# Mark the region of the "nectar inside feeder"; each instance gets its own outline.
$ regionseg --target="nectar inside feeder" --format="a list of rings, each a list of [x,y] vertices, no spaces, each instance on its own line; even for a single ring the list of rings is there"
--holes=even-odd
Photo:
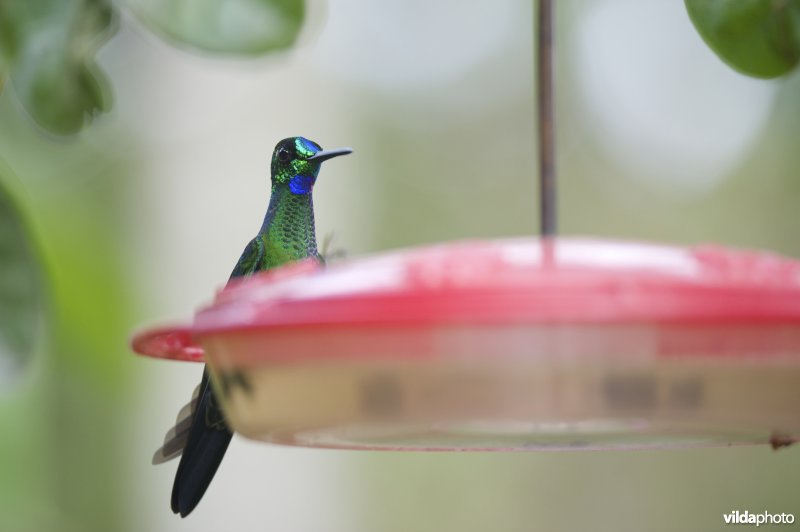
[[[230,427],[247,437],[282,444],[362,449],[469,450],[638,448],[768,443],[777,448],[800,439],[800,262],[774,255],[712,247],[683,248],[612,241],[532,238],[453,243],[393,252],[321,268],[314,262],[303,262],[243,279],[221,290],[211,305],[198,311],[191,326],[148,330],[134,337],[134,348],[143,355],[191,361],[207,361]]]

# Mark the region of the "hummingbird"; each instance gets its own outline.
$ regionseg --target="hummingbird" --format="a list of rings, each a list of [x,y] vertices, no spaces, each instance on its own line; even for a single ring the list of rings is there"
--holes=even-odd
[[[281,140],[275,147],[271,161],[271,197],[259,233],[248,243],[231,273],[229,281],[305,258],[314,258],[323,261],[317,249],[312,193],[322,162],[335,157],[352,153],[350,148],[323,150],[320,145],[303,137],[292,137]],[[171,507],[173,512],[185,518],[196,507],[214,476],[223,458],[232,436],[210,382],[208,369],[206,366],[198,390],[197,403],[191,411],[191,421],[172,490]],[[180,419],[175,431],[182,425]],[[184,425],[183,434],[187,433]]]

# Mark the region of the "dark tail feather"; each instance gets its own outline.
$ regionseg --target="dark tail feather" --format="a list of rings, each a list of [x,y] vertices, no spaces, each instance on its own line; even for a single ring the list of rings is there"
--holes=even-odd
[[[176,475],[172,493],[171,504],[172,511],[185,517],[196,507],[214,476],[231,440],[232,433],[226,426],[221,412],[216,402],[206,368],[201,382],[199,400],[187,441]]]

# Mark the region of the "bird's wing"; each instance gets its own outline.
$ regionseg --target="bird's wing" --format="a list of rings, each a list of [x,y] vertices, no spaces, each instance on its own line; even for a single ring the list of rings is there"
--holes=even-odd
[[[259,270],[259,266],[263,260],[265,251],[263,241],[258,236],[248,243],[232,272],[230,278],[234,278],[249,275]]]
[[[192,511],[202,497],[215,474],[231,439],[232,433],[225,423],[223,415],[216,401],[206,368],[195,399],[188,405],[182,409],[173,434],[169,433],[164,445],[156,454],[153,462],[161,462],[182,454],[175,479],[171,499],[172,510],[184,517]],[[231,274],[231,279],[249,275],[261,269],[265,254],[264,241],[258,236],[248,243]]]
[[[151,462],[155,465],[167,462],[181,455],[188,439],[193,417],[196,410],[199,399],[201,385],[198,385],[193,392],[191,401],[183,406],[178,413],[175,425],[169,430],[165,436],[163,445],[155,453]]]
[[[324,236],[322,246],[318,256],[320,263],[324,266],[334,261],[346,258],[347,254],[346,250],[342,248],[334,248],[332,244],[334,239],[334,234],[331,231]]]
[[[195,413],[192,419],[188,436],[176,474],[171,499],[171,507],[174,513],[179,513],[183,518],[194,509],[202,497],[215,474],[231,439],[232,433],[225,423],[223,415],[215,399],[209,378],[209,373],[206,367],[200,386],[200,393]]]

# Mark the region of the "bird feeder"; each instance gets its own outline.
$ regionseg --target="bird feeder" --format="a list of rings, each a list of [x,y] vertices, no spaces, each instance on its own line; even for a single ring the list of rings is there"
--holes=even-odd
[[[292,445],[356,449],[495,450],[629,448],[748,444],[788,445],[800,439],[800,261],[765,253],[706,246],[685,248],[648,244],[555,237],[555,190],[552,79],[551,0],[538,1],[538,91],[542,238],[452,243],[392,252],[320,268],[316,261],[301,262],[230,283],[187,326],[146,330],[133,339],[133,349],[146,356],[207,363],[229,426],[248,438]]]
[[[800,438],[800,262],[773,255],[714,247],[683,248],[612,241],[532,238],[454,243],[393,252],[321,268],[314,262],[302,262],[241,280],[220,291],[212,304],[198,311],[191,326],[144,331],[133,340],[137,352],[160,358],[207,362],[230,426],[245,437],[289,445],[360,449],[493,450],[633,448],[769,443],[778,448]]]

